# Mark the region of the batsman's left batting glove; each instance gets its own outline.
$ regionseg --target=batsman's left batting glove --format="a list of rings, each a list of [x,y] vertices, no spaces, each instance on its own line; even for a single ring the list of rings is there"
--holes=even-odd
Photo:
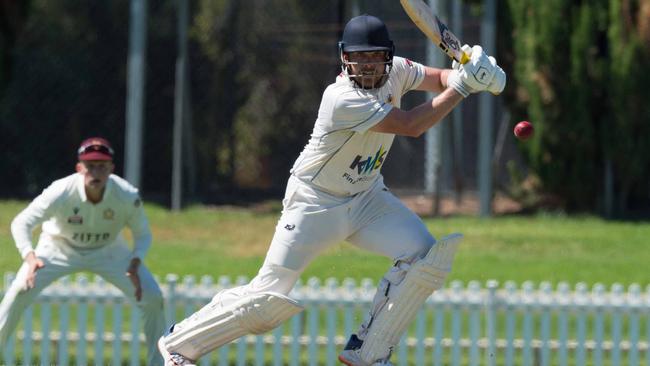
[[[470,93],[475,93],[481,91],[486,90],[495,95],[499,94],[504,90],[506,83],[506,75],[502,68],[498,66],[495,58],[489,55],[488,59],[490,64],[494,69],[493,75],[486,88],[477,88],[475,89],[470,87],[471,90],[463,90],[468,92],[466,96],[462,91],[458,91],[466,97]],[[472,65],[468,65],[472,60],[471,55],[477,52],[484,53],[480,46],[471,47],[466,44],[461,49],[470,57],[470,61],[464,65],[461,64],[454,60],[452,64],[452,69],[457,70],[472,68]],[[462,85],[460,85],[458,89],[462,89]],[[451,82],[455,82],[454,77]]]

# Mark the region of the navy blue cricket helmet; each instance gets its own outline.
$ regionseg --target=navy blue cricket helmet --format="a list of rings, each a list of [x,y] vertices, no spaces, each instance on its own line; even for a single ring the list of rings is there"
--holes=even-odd
[[[353,18],[347,23],[344,29],[341,41],[338,42],[339,54],[342,64],[342,68],[344,72],[349,73],[349,62],[344,58],[344,54],[352,52],[363,52],[384,51],[386,54],[385,68],[382,79],[375,85],[370,88],[380,87],[387,81],[392,65],[395,48],[390,36],[387,28],[383,21],[372,15],[365,14]],[[360,84],[358,75],[351,75],[349,76]]]

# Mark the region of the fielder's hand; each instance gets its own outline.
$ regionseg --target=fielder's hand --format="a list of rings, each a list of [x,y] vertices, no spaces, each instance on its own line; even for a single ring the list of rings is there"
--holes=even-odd
[[[141,260],[138,258],[133,258],[130,263],[129,267],[127,270],[126,275],[131,281],[135,289],[134,295],[137,301],[140,301],[142,297],[142,289],[138,273],[138,268],[140,264]]]
[[[480,46],[469,47],[469,45],[463,45],[462,50],[471,58],[466,64],[462,65],[455,61],[452,65],[453,70],[450,74],[448,80],[448,85],[453,88],[466,98],[471,93],[475,93],[486,90],[496,95],[502,92],[505,87],[506,79],[505,72],[498,66],[495,58],[487,55]]]
[[[36,256],[32,250],[25,258],[25,262],[28,264],[28,268],[26,280],[26,290],[34,288],[35,284],[36,272],[45,266],[44,262]]]

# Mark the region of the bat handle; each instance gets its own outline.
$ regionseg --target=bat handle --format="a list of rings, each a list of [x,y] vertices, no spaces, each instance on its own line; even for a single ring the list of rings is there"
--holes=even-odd
[[[459,60],[460,64],[464,64],[468,62],[470,59],[468,55],[463,51],[461,51],[461,59]]]

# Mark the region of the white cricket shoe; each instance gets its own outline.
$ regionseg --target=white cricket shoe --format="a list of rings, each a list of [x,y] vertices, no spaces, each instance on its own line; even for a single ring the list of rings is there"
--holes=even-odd
[[[171,353],[166,349],[164,341],[164,336],[159,338],[157,345],[160,353],[164,361],[164,366],[196,366],[196,362],[185,357],[177,353]]]
[[[360,353],[360,349],[363,344],[363,340],[359,339],[356,334],[352,334],[343,350],[338,357],[339,361],[348,366],[394,366],[389,360],[376,361],[372,364],[367,362],[361,358]]]
[[[394,366],[391,362],[387,360],[381,361],[377,361],[371,364],[367,363],[361,358],[359,354],[359,349],[355,350],[346,350],[342,351],[338,357],[339,361],[348,366]]]

